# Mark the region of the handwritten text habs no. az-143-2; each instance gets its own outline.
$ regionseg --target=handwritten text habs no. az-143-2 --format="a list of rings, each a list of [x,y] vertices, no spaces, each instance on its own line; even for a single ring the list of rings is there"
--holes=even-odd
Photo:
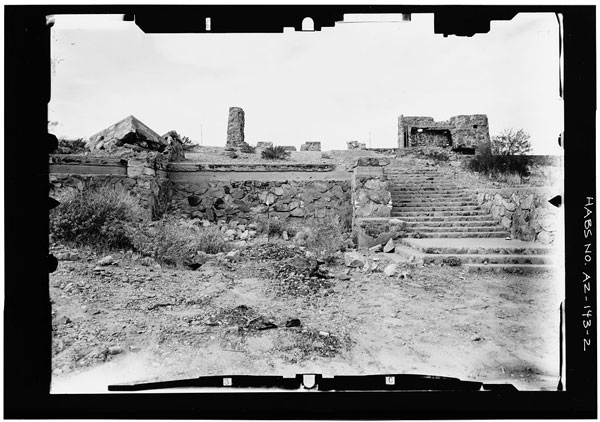
[[[590,346],[591,342],[589,335],[589,329],[592,323],[592,310],[590,305],[586,304],[584,307],[584,313],[582,313],[583,321],[582,321],[586,336],[583,339],[583,350],[585,351]],[[584,208],[586,213],[584,217],[584,239],[593,236],[591,214],[592,216],[593,210],[589,208],[594,206],[593,197],[587,197],[587,202]],[[583,285],[584,299],[587,304],[588,301],[588,294],[590,294],[591,288],[590,276],[584,271],[583,274]],[[586,265],[592,261],[591,243],[586,243],[584,253],[584,265]]]

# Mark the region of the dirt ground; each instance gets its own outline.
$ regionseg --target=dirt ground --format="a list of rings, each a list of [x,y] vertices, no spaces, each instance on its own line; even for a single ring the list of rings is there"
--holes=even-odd
[[[284,268],[284,261],[303,254],[291,241],[279,240],[270,245],[255,244],[231,260],[219,254],[196,270],[163,268],[129,253],[111,253],[111,265],[97,265],[102,256],[83,249],[59,263],[59,269],[49,277],[53,312],[53,392],[105,392],[108,384],[141,382],[224,374],[289,375],[311,372],[327,375],[405,373],[458,377],[464,380],[512,383],[521,390],[555,389],[558,381],[560,281],[547,275],[470,274],[460,267],[436,266],[414,267],[404,264],[404,277],[388,277],[381,272],[347,268],[342,261],[324,268],[331,278],[304,278],[289,273],[294,267]],[[376,255],[381,263],[386,262],[385,254]]]

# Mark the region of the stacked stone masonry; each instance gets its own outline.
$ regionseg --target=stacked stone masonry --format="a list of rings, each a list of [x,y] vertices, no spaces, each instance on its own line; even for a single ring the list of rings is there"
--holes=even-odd
[[[307,181],[261,181],[257,180],[237,181],[223,181],[202,181],[191,183],[177,183],[173,185],[172,209],[176,212],[187,217],[207,219],[212,221],[221,220],[246,222],[260,216],[266,216],[268,209],[270,217],[281,219],[322,218],[330,214],[338,214],[350,205],[350,182],[329,180]]]
[[[384,175],[383,167],[378,166],[380,159],[358,159],[358,164],[354,171],[354,175],[352,181],[352,188],[353,212],[354,218],[381,217],[390,217],[392,208],[391,195]],[[380,160],[384,163],[389,163],[389,160]]]
[[[491,149],[488,119],[484,113],[475,115],[461,115],[452,117],[447,121],[435,121],[432,117],[422,116],[400,116],[398,120],[398,148],[404,148],[422,146],[426,145],[450,148],[456,150],[472,150],[476,153],[483,153]]]
[[[548,202],[555,194],[549,189],[539,189],[525,188],[523,189],[492,189],[475,193],[478,203],[482,209],[491,212],[493,218],[500,222],[504,228],[510,231],[512,238],[527,241],[535,241],[545,244],[553,244],[561,226],[561,210]]]
[[[301,145],[300,151],[321,151],[321,142],[319,141],[308,141]]]

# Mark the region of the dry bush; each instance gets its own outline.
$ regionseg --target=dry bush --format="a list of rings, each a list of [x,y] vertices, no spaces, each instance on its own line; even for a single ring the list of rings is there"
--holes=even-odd
[[[136,199],[131,196],[128,192],[121,188],[102,187],[86,189],[81,191],[72,191],[61,198],[61,204],[50,212],[50,231],[54,239],[81,246],[89,246],[101,249],[116,249],[129,248],[131,244],[131,239],[129,235],[129,226],[133,223],[141,220],[142,211]]]
[[[200,252],[212,254],[228,250],[229,247],[224,235],[216,226],[200,227],[188,221],[175,219],[171,217],[165,217],[158,221],[141,224],[132,232],[133,246],[135,250],[143,255],[152,257],[161,264],[172,266],[181,266],[187,260],[194,257]]]
[[[278,160],[282,160],[288,158],[290,154],[284,147],[280,146],[273,146],[265,148],[262,152],[261,155],[263,159]]]
[[[260,234],[266,234],[270,237],[277,236],[281,237],[284,231],[286,231],[290,237],[295,235],[296,231],[295,227],[284,220],[274,217],[260,216],[255,219],[255,223],[257,226],[257,232]]]
[[[313,253],[316,257],[329,263],[334,261],[336,252],[345,250],[349,242],[348,241],[349,234],[344,231],[343,226],[339,216],[333,213],[331,213],[322,218],[305,219],[302,231],[304,244],[307,250]]]

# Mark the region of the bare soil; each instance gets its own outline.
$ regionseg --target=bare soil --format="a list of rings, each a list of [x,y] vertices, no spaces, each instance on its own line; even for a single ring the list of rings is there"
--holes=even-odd
[[[281,275],[281,255],[265,256],[252,246],[233,261],[217,255],[196,270],[161,268],[127,253],[111,253],[113,265],[96,266],[102,256],[82,249],[74,260],[60,262],[58,270],[49,277],[53,312],[53,392],[106,391],[107,384],[141,382],[223,374],[291,375],[312,372],[328,375],[406,373],[457,377],[464,380],[510,382],[520,389],[555,389],[558,381],[560,280],[547,275],[469,274],[462,267],[434,266],[417,267],[403,266],[409,277],[388,277],[381,272],[346,268],[342,262],[324,267],[333,278],[297,278]],[[278,241],[276,247],[286,252],[293,241]],[[382,263],[386,254],[377,254]]]

